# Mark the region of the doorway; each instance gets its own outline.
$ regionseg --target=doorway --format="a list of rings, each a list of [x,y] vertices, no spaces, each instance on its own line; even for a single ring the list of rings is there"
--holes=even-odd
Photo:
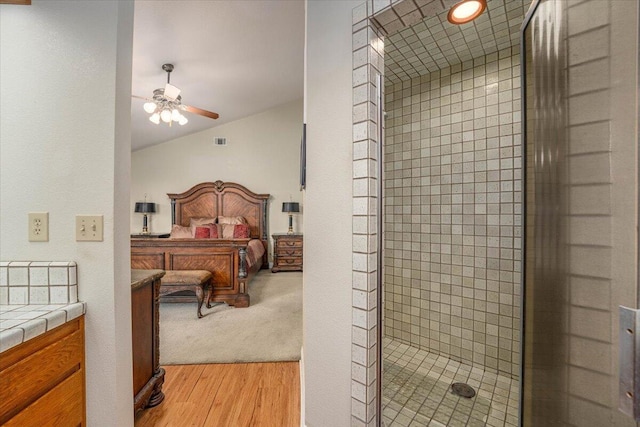
[[[457,46],[468,42],[468,51],[483,50],[464,29],[461,36],[443,25],[443,8],[410,1],[366,11],[368,25],[354,24],[354,44],[363,28],[369,33],[369,65],[385,77],[386,112],[383,165],[384,175],[384,228],[382,275],[377,275],[382,291],[379,296],[378,339],[388,350],[378,349],[378,376],[378,404],[390,403],[392,394],[404,400],[381,418],[388,425],[473,425],[634,425],[632,419],[618,412],[617,305],[636,306],[636,209],[637,204],[636,141],[637,5],[623,2],[535,2],[488,2],[488,13],[502,5],[507,21],[493,35],[516,26],[517,40],[494,52],[482,51],[484,60],[468,56]],[[497,402],[451,397],[451,386],[460,371],[476,386],[476,397],[486,399],[488,392],[481,382],[485,372],[495,375],[494,386],[500,384]],[[497,101],[486,92],[488,80],[474,74],[477,67],[489,67],[491,54],[496,53]],[[464,60],[441,67],[433,50],[449,47]],[[396,36],[407,41],[392,55],[386,49]],[[441,394],[442,418],[430,397],[430,389]],[[476,104],[473,91],[484,83],[484,105]],[[461,92],[461,110],[453,111],[454,87]],[[402,64],[399,72],[389,72],[388,60]],[[427,421],[418,416],[423,406],[432,413]],[[358,105],[356,76],[354,72],[354,114]],[[530,12],[516,17],[515,3]],[[520,75],[520,61],[525,67],[532,75]],[[484,135],[476,119],[486,119]],[[546,62],[532,53],[545,51]],[[488,135],[489,127],[497,127],[498,134]],[[369,112],[369,118],[374,124],[378,113]],[[510,386],[497,378],[505,373]],[[437,65],[431,71],[425,56]],[[354,70],[361,65],[355,52]],[[425,67],[427,73],[414,72],[416,67]],[[513,109],[506,111],[505,94]],[[464,101],[472,112],[465,117]],[[521,49],[520,26],[525,30]],[[485,117],[474,115],[483,108]]]

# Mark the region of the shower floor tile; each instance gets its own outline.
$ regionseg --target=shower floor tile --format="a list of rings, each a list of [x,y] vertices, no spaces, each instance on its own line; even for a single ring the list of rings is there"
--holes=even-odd
[[[509,377],[486,371],[386,338],[383,341],[384,364],[383,373],[383,419],[386,427],[463,427],[467,426],[516,427],[518,416],[519,392],[519,382]],[[470,399],[454,395],[449,387],[455,382],[466,383],[475,389],[476,395]]]

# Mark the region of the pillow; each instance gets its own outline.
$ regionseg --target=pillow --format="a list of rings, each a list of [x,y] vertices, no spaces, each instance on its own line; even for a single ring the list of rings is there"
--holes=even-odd
[[[170,238],[193,238],[194,236],[195,230],[190,227],[181,226],[176,224],[174,224],[173,226],[172,224],[172,229],[170,234]]]
[[[238,224],[234,225],[233,237],[234,239],[241,238],[249,238],[250,236],[250,230],[248,225],[246,224]]]
[[[221,238],[226,239],[233,239],[235,225],[233,224],[222,224],[220,225],[222,233]]]
[[[191,227],[195,229],[195,238],[216,239],[220,238],[221,234],[222,234],[219,228],[220,226],[217,224],[204,224],[204,225],[193,227]]]
[[[210,238],[211,232],[211,227],[207,225],[208,226],[196,226],[195,228],[195,232],[194,236],[197,240],[198,239]]]
[[[222,233],[221,232],[219,229],[220,226],[217,224],[206,224],[209,226],[210,230],[210,238],[216,239],[220,238]]]
[[[237,216],[231,217],[220,216],[219,218],[218,216],[218,224],[247,224],[247,222],[245,218],[241,216]]]
[[[222,229],[222,239],[227,239],[250,238],[250,230],[248,224],[221,224],[220,226]]]
[[[216,219],[214,216],[213,218],[209,217],[193,217],[191,218],[190,219],[190,226],[200,226],[210,224],[214,224],[216,223]]]

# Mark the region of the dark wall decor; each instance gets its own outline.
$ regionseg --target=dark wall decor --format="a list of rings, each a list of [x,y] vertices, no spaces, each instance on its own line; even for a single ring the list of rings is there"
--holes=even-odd
[[[306,185],[306,123],[303,124],[303,129],[301,142],[300,155],[300,190],[304,190]]]

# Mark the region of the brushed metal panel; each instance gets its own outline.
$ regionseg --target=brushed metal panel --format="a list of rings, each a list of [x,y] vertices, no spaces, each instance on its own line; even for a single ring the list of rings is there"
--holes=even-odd
[[[622,412],[640,422],[640,339],[638,334],[640,333],[640,310],[619,306],[619,313],[620,320],[619,329],[620,345],[619,359],[620,366],[619,373],[619,408]]]

